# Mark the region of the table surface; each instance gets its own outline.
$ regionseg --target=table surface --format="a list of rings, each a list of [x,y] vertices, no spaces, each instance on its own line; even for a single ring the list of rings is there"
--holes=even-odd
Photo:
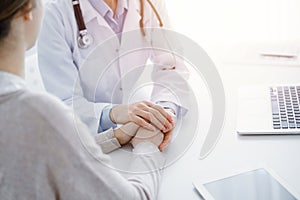
[[[300,136],[238,136],[236,132],[237,111],[238,97],[238,90],[241,85],[247,85],[260,84],[267,85],[294,84],[300,83],[300,66],[260,65],[256,64],[236,63],[226,63],[213,59],[222,78],[226,96],[226,118],[221,137],[211,154],[203,160],[199,159],[200,150],[205,138],[210,124],[211,112],[211,102],[208,91],[204,83],[195,73],[191,74],[191,79],[200,79],[200,81],[192,82],[194,92],[197,97],[198,108],[198,112],[189,112],[183,120],[179,134],[194,134],[194,130],[191,124],[198,124],[198,129],[196,135],[186,151],[182,152],[176,161],[164,170],[159,195],[159,199],[186,199],[190,200],[197,199],[201,199],[197,192],[192,185],[193,180],[199,180],[204,182],[216,179],[248,169],[254,168],[260,165],[266,165],[273,170],[293,189],[300,195]],[[178,143],[173,143],[169,147],[166,153],[171,153],[178,149]],[[112,156],[122,157],[117,150]]]
[[[236,132],[238,93],[239,87],[243,85],[251,85],[256,84],[261,85],[300,84],[300,66],[291,65],[287,66],[273,65],[261,65],[230,63],[226,62],[214,61],[222,79],[226,97],[226,117],[222,134],[214,150],[203,160],[199,159],[200,151],[209,128],[212,114],[212,105],[208,89],[200,76],[196,73],[192,71],[190,80],[194,94],[196,98],[196,103],[181,122],[181,126],[178,130],[178,135],[175,137],[173,142],[164,153],[168,161],[168,165],[164,170],[158,199],[201,199],[197,191],[192,184],[194,180],[205,182],[252,169],[262,166],[266,166],[273,171],[293,190],[300,194],[300,157],[298,153],[300,150],[300,135],[272,136],[239,136]],[[115,166],[127,166],[130,164],[126,156],[126,152],[124,148],[111,153],[113,164]],[[185,142],[186,149],[182,148]]]
[[[222,78],[225,89],[226,97],[226,117],[225,124],[222,135],[215,148],[209,156],[202,160],[199,159],[200,150],[202,145],[210,123],[209,118],[211,111],[207,105],[211,103],[207,96],[207,91],[203,90],[204,97],[199,102],[199,128],[196,137],[192,144],[182,157],[164,170],[162,183],[160,188],[159,199],[201,199],[197,192],[192,185],[193,180],[207,181],[219,178],[259,166],[266,165],[270,168],[293,189],[300,195],[300,136],[238,136],[236,132],[237,111],[238,97],[238,90],[241,85],[261,84],[266,85],[291,84],[297,84],[300,78],[300,67],[294,66],[249,65],[245,64],[244,65],[231,63],[216,63],[217,67]],[[185,121],[196,120],[195,116],[187,115],[182,127],[180,134],[189,134],[189,128]]]
[[[168,162],[168,166],[164,170],[158,199],[201,199],[197,191],[191,183],[195,180],[205,182],[262,166],[266,166],[276,173],[290,188],[300,194],[300,157],[298,153],[300,150],[300,135],[288,136],[239,136],[236,132],[238,93],[239,87],[243,85],[251,85],[255,84],[262,85],[299,84],[300,70],[300,66],[258,65],[248,64],[226,63],[219,61],[214,61],[222,79],[226,97],[226,117],[222,134],[214,150],[203,160],[199,159],[200,151],[209,128],[212,114],[212,105],[208,89],[200,76],[196,73],[191,73],[191,82],[196,100],[198,109],[191,109],[182,121],[181,126],[174,141],[164,153],[168,160],[170,157],[172,162]],[[122,149],[111,153],[113,163],[117,166],[127,166],[130,164]],[[181,148],[184,142],[187,148]],[[188,141],[183,138],[190,138]],[[177,153],[177,157],[172,155]]]
[[[205,182],[261,165],[266,165],[272,169],[292,188],[300,195],[300,136],[238,136],[236,132],[237,111],[238,97],[238,90],[241,85],[261,84],[266,85],[295,84],[300,83],[300,66],[260,65],[256,64],[234,63],[226,63],[215,60],[215,62],[223,81],[226,95],[226,118],[221,137],[211,154],[203,160],[199,160],[199,154],[210,124],[211,110],[211,102],[207,88],[203,82],[192,83],[195,94],[198,98],[198,117],[190,111],[184,119],[179,134],[194,134],[191,128],[191,122],[199,122],[198,126],[198,130],[194,139],[189,147],[178,160],[164,170],[159,195],[159,199],[186,199],[190,200],[197,199],[201,199],[197,192],[192,185],[193,180],[200,180]],[[173,143],[168,147],[167,154],[177,149],[178,143]],[[118,154],[117,150],[114,154]]]

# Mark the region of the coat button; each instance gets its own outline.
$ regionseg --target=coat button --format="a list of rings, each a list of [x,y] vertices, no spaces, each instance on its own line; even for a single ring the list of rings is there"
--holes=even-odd
[[[117,54],[119,51],[119,49],[116,49]]]

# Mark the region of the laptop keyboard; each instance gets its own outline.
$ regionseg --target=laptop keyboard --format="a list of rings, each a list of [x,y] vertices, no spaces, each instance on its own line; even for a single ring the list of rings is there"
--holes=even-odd
[[[274,129],[300,129],[300,112],[299,108],[300,94],[300,86],[282,86],[280,87],[271,87],[270,90],[272,108],[273,126]]]

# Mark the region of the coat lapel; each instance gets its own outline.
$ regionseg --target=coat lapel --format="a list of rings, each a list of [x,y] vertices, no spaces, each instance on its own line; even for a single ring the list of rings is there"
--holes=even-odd
[[[140,13],[140,5],[139,1],[135,0],[129,0],[128,3],[128,10],[124,24],[123,31],[124,32],[130,31],[133,30],[139,29],[139,22],[141,18]]]
[[[89,1],[90,0],[83,0],[85,1],[81,1],[81,6],[83,17],[85,21],[86,25],[88,23],[95,18],[97,18],[97,21],[100,26],[105,26],[107,28],[111,29],[111,31],[113,31],[106,21],[105,20],[97,11],[91,4]]]

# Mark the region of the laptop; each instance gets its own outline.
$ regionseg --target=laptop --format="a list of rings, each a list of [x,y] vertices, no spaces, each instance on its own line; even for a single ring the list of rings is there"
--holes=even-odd
[[[300,85],[277,85],[273,86],[244,86],[240,88],[239,93],[237,129],[238,134],[243,135],[289,135],[300,134]]]

